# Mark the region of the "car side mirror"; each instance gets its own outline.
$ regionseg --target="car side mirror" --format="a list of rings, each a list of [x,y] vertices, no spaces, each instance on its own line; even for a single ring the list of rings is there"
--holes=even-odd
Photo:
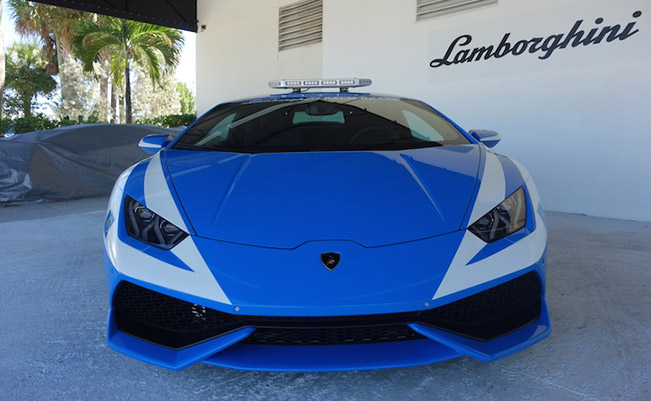
[[[469,130],[468,133],[474,138],[485,145],[490,148],[494,147],[501,139],[501,137],[498,133],[494,131],[484,130]]]
[[[165,134],[156,134],[152,135],[148,135],[144,137],[139,141],[138,146],[146,152],[150,154],[154,154],[158,152],[161,148],[168,144],[171,139],[169,135]]]

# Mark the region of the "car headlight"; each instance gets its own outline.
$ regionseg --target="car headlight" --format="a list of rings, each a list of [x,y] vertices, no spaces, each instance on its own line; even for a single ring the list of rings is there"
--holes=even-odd
[[[131,197],[126,196],[124,201],[125,219],[127,231],[128,235],[142,242],[164,249],[171,249],[189,235],[176,226],[155,213]]]
[[[510,234],[515,232],[524,227],[526,223],[526,198],[523,188],[520,188],[493,209],[480,218],[468,228],[470,231],[484,241],[490,243],[505,237]]]

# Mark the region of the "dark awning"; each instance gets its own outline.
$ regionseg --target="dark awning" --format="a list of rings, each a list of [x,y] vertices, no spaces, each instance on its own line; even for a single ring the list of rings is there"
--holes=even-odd
[[[196,0],[37,0],[37,2],[79,10],[85,11],[154,24],[196,32],[197,30],[197,7]]]

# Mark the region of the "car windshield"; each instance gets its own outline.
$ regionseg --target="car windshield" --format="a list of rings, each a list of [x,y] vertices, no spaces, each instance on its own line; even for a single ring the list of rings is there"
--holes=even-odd
[[[271,98],[224,104],[215,108],[205,115],[180,138],[174,148],[181,149],[194,149],[246,153],[362,150],[396,150],[470,143],[448,120],[422,102],[407,99],[368,97],[310,97],[306,98]]]

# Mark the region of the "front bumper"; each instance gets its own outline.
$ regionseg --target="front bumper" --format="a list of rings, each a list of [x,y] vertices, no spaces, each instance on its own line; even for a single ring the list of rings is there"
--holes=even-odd
[[[534,186],[525,189],[533,191],[525,229],[488,245],[466,230],[431,238],[388,246],[367,248],[350,241],[310,241],[294,249],[261,248],[190,236],[169,252],[147,247],[127,235],[121,222],[123,194],[118,185],[111,198],[105,230],[106,268],[111,301],[107,339],[110,347],[135,358],[177,371],[198,362],[240,369],[286,371],[320,371],[388,368],[426,364],[467,355],[487,362],[518,352],[550,335],[549,317],[544,295],[546,228]],[[179,312],[191,318],[215,319],[205,314],[211,309],[219,319],[235,317],[236,322],[225,329],[220,326],[198,327],[191,321],[185,329],[165,323],[165,316],[150,320],[132,316],[130,326],[116,295],[124,281],[187,306]],[[446,321],[441,310],[522,277],[532,273],[538,281],[534,302],[522,302],[523,296],[510,297],[510,305],[522,303],[529,312],[519,317],[517,307],[507,314],[495,316],[485,312],[484,305],[500,312],[502,303],[473,302],[465,321]],[[296,345],[284,339],[280,345],[262,345],[260,339],[275,344],[279,331],[291,330],[293,336],[297,329],[328,332],[326,339],[331,338],[333,326],[354,332],[354,336],[344,335],[344,342],[317,340],[316,345]],[[335,271],[329,271],[319,264],[318,254],[336,250],[347,257]],[[400,315],[390,322],[373,320],[384,314]],[[171,342],[152,335],[151,332],[172,334]],[[336,318],[341,316],[362,322],[343,323]],[[473,335],[467,326],[474,326],[484,337]],[[151,301],[140,301],[146,312],[151,308]],[[300,341],[310,343],[315,336],[302,336]],[[302,317],[317,321],[306,327]],[[164,305],[160,310],[166,313],[172,311]],[[367,331],[370,325],[371,336],[357,331]],[[323,323],[330,318],[335,324]]]
[[[454,302],[436,308],[412,312],[375,315],[301,318],[293,317],[244,316],[217,311],[167,296],[124,281],[117,287],[109,314],[108,342],[111,347],[132,357],[163,367],[178,370],[200,361],[214,365],[247,370],[302,371],[320,371],[388,368],[426,364],[467,355],[486,362],[512,354],[545,338],[550,332],[549,317],[539,274],[541,267],[538,263],[488,289]]]

